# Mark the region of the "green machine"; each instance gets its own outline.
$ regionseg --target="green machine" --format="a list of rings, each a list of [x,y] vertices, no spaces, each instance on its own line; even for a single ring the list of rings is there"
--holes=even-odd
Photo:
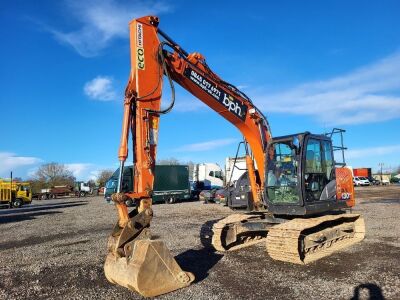
[[[153,203],[174,203],[178,201],[186,200],[190,199],[189,169],[187,165],[156,165],[155,170],[155,178],[153,194]],[[105,192],[104,196],[106,201],[111,201],[111,195],[116,192],[117,188],[119,169],[119,167],[106,183]],[[123,192],[128,193],[133,190],[133,166],[126,166],[123,173],[122,190]],[[128,199],[126,204],[130,206],[134,205],[133,200]]]

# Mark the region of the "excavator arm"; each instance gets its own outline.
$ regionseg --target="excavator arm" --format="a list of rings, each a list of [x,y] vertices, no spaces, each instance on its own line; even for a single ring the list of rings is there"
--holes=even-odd
[[[105,265],[106,276],[110,281],[137,291],[145,296],[154,296],[186,286],[195,279],[191,273],[182,271],[162,241],[151,240],[149,228],[152,215],[152,195],[157,148],[159,123],[160,116],[172,109],[174,102],[173,80],[179,84],[239,129],[245,139],[247,147],[247,166],[255,210],[263,208],[263,201],[265,157],[265,148],[271,135],[267,120],[246,95],[230,84],[224,81],[209,68],[203,56],[197,52],[189,54],[158,28],[158,17],[149,16],[133,20],[130,24],[131,70],[125,93],[121,140],[118,154],[120,165],[117,193],[112,195],[118,214],[118,219],[108,243],[108,254]],[[122,194],[123,167],[128,156],[128,142],[130,134],[132,138],[134,175],[132,192]],[[161,110],[162,83],[165,74],[171,86],[173,99],[166,109]],[[124,202],[128,197],[137,203],[137,209],[129,212]]]

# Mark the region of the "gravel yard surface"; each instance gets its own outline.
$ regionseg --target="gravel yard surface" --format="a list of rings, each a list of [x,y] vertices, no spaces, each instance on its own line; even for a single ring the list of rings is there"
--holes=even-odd
[[[203,204],[199,202],[154,205],[154,216],[151,228],[153,237],[163,239],[183,269],[195,273],[196,281],[189,287],[157,298],[164,299],[368,299],[369,295],[378,299],[400,299],[400,186],[391,185],[356,188],[356,194],[358,202],[353,212],[362,214],[366,222],[366,237],[363,242],[307,266],[301,266],[274,261],[266,255],[263,244],[224,254],[214,252],[210,245],[211,227],[214,222],[232,213],[230,209],[217,204]],[[108,283],[102,271],[108,236],[116,220],[116,214],[113,206],[105,203],[101,197],[69,198],[41,201],[33,201],[32,205],[19,209],[0,209],[0,299],[141,299],[141,296],[124,288]]]

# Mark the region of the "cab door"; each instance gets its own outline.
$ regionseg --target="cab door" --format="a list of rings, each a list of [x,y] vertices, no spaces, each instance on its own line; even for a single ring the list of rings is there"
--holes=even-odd
[[[335,183],[333,154],[331,141],[329,140],[318,138],[318,136],[309,136],[306,144],[305,151],[304,185],[305,187],[305,202],[310,203],[318,201],[335,200],[336,190],[336,183]]]

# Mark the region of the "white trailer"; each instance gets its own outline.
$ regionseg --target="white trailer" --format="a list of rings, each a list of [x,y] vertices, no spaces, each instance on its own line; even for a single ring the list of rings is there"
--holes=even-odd
[[[225,161],[225,186],[231,185],[241,177],[247,170],[246,162],[246,158],[244,157],[237,157],[236,160],[236,164],[235,161],[235,157],[227,157]]]
[[[193,176],[193,182],[197,183],[201,183],[201,189],[210,189],[219,188],[223,187],[223,179],[222,168],[218,164],[214,163],[202,163],[194,165]]]

